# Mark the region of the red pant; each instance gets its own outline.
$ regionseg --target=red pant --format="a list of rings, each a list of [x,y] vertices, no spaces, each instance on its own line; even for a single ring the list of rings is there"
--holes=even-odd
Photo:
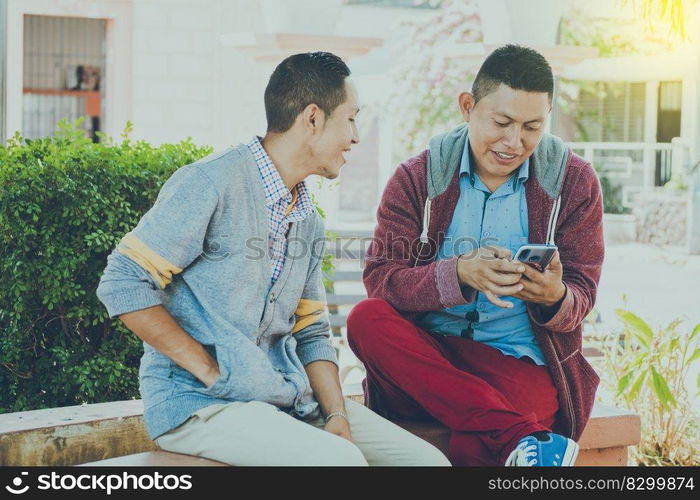
[[[557,394],[547,367],[536,365],[527,358],[523,360],[504,355],[498,350],[482,343],[459,337],[435,335],[419,328],[404,318],[384,300],[368,299],[356,304],[347,320],[349,346],[366,367],[367,373],[366,385],[369,389],[371,400],[378,399],[391,416],[410,418],[435,418],[451,429],[449,457],[454,465],[502,465],[521,438],[533,432],[550,430],[558,408]]]

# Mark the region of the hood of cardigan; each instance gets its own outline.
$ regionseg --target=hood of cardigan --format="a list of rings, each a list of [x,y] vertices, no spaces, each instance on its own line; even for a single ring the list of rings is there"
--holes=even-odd
[[[452,130],[434,137],[430,140],[429,148],[427,180],[428,198],[432,199],[444,192],[449,185],[455,173],[459,168],[469,129],[469,123],[463,123]],[[540,142],[530,158],[530,169],[534,171],[537,181],[552,199],[558,199],[561,190],[569,154],[569,149],[560,138],[550,134],[544,134]]]

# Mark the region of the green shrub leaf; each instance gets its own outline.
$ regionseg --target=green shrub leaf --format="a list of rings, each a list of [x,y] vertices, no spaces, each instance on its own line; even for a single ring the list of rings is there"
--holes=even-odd
[[[700,349],[695,349],[695,350],[690,358],[688,362],[688,364],[692,363],[698,359],[700,358]]]
[[[690,340],[692,340],[696,337],[699,332],[700,334],[700,324],[699,324],[695,326],[690,336]]]
[[[635,381],[630,390],[625,397],[628,402],[634,402],[637,398],[642,387],[644,381],[648,373],[648,370],[644,370],[638,377]]]
[[[654,335],[652,330],[644,320],[631,312],[620,309],[616,309],[616,313],[635,336],[641,344],[648,348],[652,340]]]
[[[634,375],[633,371],[629,371],[619,379],[617,389],[617,395],[621,395],[629,385]]]
[[[651,369],[652,373],[652,386],[655,394],[659,400],[667,409],[671,406],[676,406],[676,401],[668,386],[668,385],[664,377],[656,371],[656,370],[652,365]]]

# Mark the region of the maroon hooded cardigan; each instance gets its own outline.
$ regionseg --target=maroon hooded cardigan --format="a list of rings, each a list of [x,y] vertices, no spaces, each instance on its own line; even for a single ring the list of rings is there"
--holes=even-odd
[[[553,431],[578,441],[591,414],[599,378],[582,354],[582,323],[594,305],[604,255],[602,215],[602,195],[598,178],[590,164],[569,150],[561,193],[561,207],[554,234],[561,258],[566,295],[558,304],[550,308],[527,302],[527,307],[532,327],[548,366],[559,397],[559,410]],[[459,196],[459,168],[447,188],[431,201],[428,243],[422,246],[419,240],[424,220],[423,210],[427,195],[427,163],[429,150],[401,164],[386,186],[377,214],[377,225],[373,240],[368,249],[363,279],[369,296],[385,300],[409,319],[415,320],[418,313],[437,310],[475,301],[476,291],[468,287],[460,287],[457,276],[457,258],[435,261],[437,252],[450,224]],[[525,184],[528,211],[530,243],[545,243],[549,220],[555,201],[545,192],[532,172]],[[530,169],[539,168],[531,163]],[[420,247],[420,259],[416,260]]]

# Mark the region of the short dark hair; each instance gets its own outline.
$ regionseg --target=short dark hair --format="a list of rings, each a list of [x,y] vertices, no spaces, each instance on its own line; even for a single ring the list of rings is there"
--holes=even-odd
[[[486,59],[479,70],[472,87],[472,93],[474,97],[475,103],[491,93],[496,91],[498,87],[502,83],[513,89],[531,92],[546,92],[549,96],[550,102],[553,97],[554,80],[552,70],[546,59],[538,52],[530,48],[512,44],[508,44],[493,51]]]
[[[265,91],[264,98],[268,132],[284,133],[291,128],[297,116],[310,104],[316,104],[327,116],[346,99],[344,80],[351,74],[348,66],[337,56],[328,52],[310,52],[289,56],[277,66],[271,76]]]

